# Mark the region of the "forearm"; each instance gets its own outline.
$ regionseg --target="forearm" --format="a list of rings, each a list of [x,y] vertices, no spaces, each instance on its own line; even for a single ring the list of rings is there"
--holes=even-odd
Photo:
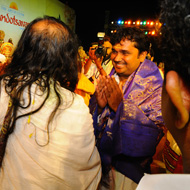
[[[95,62],[96,65],[98,70],[102,76],[107,76],[107,74],[103,68],[102,65],[102,59],[98,58],[100,59],[96,59]]]
[[[84,66],[84,73],[85,75],[88,71],[92,63],[92,59],[89,58],[85,65]]]
[[[102,66],[96,68],[98,68],[98,70],[102,76],[107,76],[107,74],[103,68]]]

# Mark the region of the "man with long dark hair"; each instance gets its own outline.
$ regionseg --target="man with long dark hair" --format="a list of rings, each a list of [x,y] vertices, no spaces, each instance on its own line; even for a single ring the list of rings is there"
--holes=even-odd
[[[0,158],[3,157],[0,174],[0,189],[29,189],[42,190],[46,189],[66,190],[81,189],[79,190],[89,189],[93,190],[97,188],[101,174],[101,167],[99,154],[95,146],[95,139],[93,131],[92,119],[87,106],[85,105],[82,97],[74,93],[75,88],[78,81],[77,59],[78,45],[77,38],[63,22],[57,19],[50,17],[45,17],[36,19],[27,26],[22,35],[13,56],[12,62],[5,68],[5,74],[0,77],[1,84],[0,105],[0,127],[1,125],[0,137],[1,153]],[[5,147],[4,158],[3,155],[3,147]]]

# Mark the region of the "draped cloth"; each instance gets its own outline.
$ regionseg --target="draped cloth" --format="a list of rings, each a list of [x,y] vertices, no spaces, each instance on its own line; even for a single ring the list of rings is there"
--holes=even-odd
[[[163,80],[157,67],[154,63],[148,60],[145,60],[134,73],[133,72],[126,82],[123,87],[123,93],[124,97],[118,108],[116,113],[110,110],[108,105],[104,110],[100,116],[97,115],[97,108],[93,116],[94,122],[95,133],[97,140],[97,145],[102,159],[103,169],[108,170],[110,165],[114,166],[117,170],[137,183],[138,183],[145,171],[150,173],[150,166],[151,158],[154,154],[158,143],[163,135],[162,129],[163,121],[161,113],[161,93]],[[113,69],[110,75],[114,75],[115,71]]]
[[[86,105],[88,106],[89,104],[90,99],[91,95],[93,95],[95,91],[95,88],[93,83],[82,73],[80,73],[79,76],[79,80],[77,86],[75,90],[75,94],[76,93],[82,96]]]
[[[101,176],[101,164],[99,154],[97,149],[95,146],[95,140],[92,116],[90,115],[88,107],[85,105],[82,97],[58,86],[57,90],[59,90],[62,99],[61,104],[48,126],[48,120],[56,105],[57,99],[52,84],[50,95],[43,107],[36,113],[26,117],[22,117],[16,121],[15,128],[12,134],[9,135],[0,173],[0,189],[5,190],[15,189],[20,190],[27,189],[44,190],[50,190],[54,189],[59,190],[82,190],[86,189],[91,190],[97,189]],[[31,99],[32,105],[25,109],[19,108],[17,114],[22,115],[35,110],[41,105],[46,95],[42,93],[35,83],[31,88]],[[0,129],[2,128],[4,119],[8,105],[9,97],[5,90],[3,81],[1,85],[0,104]],[[25,90],[23,94],[23,101],[25,107],[28,103],[28,90]]]

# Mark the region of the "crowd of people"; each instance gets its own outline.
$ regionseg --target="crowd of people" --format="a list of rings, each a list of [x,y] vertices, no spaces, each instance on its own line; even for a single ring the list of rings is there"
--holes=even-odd
[[[162,0],[160,18],[162,24],[160,41],[158,48],[162,57],[163,62],[155,65],[151,42],[141,29],[134,27],[121,28],[110,37],[105,35],[100,54],[98,42],[93,42],[90,47],[88,53],[79,45],[77,37],[64,22],[53,17],[46,16],[33,20],[25,29],[15,49],[8,55],[3,52],[6,44],[1,45],[0,62],[1,60],[0,88],[0,189],[4,190],[17,189],[31,189],[40,190],[44,189],[87,190],[124,190],[189,189],[190,183],[190,136],[189,132],[190,124],[190,92],[189,88],[190,82],[190,2],[186,0]],[[175,20],[181,21],[176,25]]]

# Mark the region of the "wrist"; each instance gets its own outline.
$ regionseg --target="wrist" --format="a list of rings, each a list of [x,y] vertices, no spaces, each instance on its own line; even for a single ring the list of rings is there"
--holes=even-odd
[[[98,115],[102,113],[104,109],[105,108],[103,108],[98,105]]]
[[[101,66],[99,67],[98,68],[99,71],[103,70],[103,67]]]
[[[90,56],[88,60],[88,61],[92,61],[93,60]]]

